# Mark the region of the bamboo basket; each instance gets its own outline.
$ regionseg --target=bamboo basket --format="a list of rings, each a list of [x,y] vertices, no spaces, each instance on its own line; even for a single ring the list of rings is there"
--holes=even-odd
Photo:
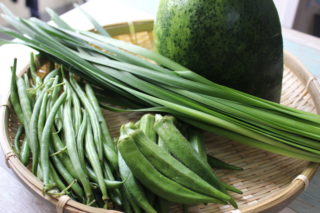
[[[246,146],[212,134],[206,134],[206,143],[208,152],[221,159],[244,168],[244,171],[223,171],[217,170],[217,174],[224,181],[235,186],[243,191],[243,195],[232,194],[235,198],[239,205],[238,211],[227,205],[223,206],[214,204],[196,206],[191,208],[193,212],[231,212],[235,213],[246,212],[277,212],[287,205],[307,187],[309,182],[317,170],[319,165],[314,163],[294,159],[270,153]],[[36,196],[40,196],[57,206],[57,212],[62,212],[66,210],[70,212],[77,212],[110,213],[118,211],[100,209],[84,205],[71,199],[67,196],[55,197],[44,195],[42,193],[42,184],[19,160],[13,151],[11,143],[17,129],[17,120],[11,109],[8,99],[10,94],[7,94],[1,106],[0,113],[1,139],[0,141],[8,167],[12,169],[19,178]],[[312,74],[308,72],[304,66],[293,56],[289,53],[285,52],[285,62],[282,94],[281,103],[292,107],[315,113],[320,113],[320,84]],[[128,23],[123,23],[106,26],[110,34],[116,38],[140,45],[149,49],[153,49],[153,33],[152,35],[153,24],[153,20],[147,20]],[[106,116],[112,133],[115,137],[118,134],[119,126],[123,123],[137,118],[137,113],[116,113],[105,111]],[[181,208],[177,205],[172,207],[171,212],[181,212]],[[21,73],[26,72],[27,68],[21,71]]]

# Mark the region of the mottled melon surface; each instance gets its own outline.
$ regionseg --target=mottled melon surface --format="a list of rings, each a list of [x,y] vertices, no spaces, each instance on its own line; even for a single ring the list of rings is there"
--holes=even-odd
[[[157,51],[215,82],[221,84],[252,94],[259,97],[279,102],[281,90],[283,67],[283,46],[280,22],[276,9],[272,0],[161,0],[158,11],[154,31]]]

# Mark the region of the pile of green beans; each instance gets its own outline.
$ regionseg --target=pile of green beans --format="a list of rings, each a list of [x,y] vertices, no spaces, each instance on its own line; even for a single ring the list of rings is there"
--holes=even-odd
[[[190,205],[202,203],[212,203],[225,204],[229,203],[237,209],[237,205],[234,199],[227,193],[230,191],[241,194],[241,191],[232,186],[222,182],[214,173],[210,166],[216,167],[221,169],[242,170],[241,168],[226,163],[206,153],[204,143],[201,136],[201,132],[193,127],[185,131],[178,129],[175,124],[176,122],[174,118],[170,116],[166,116],[147,114],[135,123],[131,122],[121,126],[120,135],[118,142],[120,172],[121,178],[128,177],[123,186],[127,192],[132,198],[128,200],[129,205],[127,211],[136,212],[138,208],[147,212],[167,212],[171,203],[178,203],[183,204],[185,209]]]
[[[207,156],[200,131],[193,127],[189,127],[187,140],[174,125],[172,117],[166,116],[146,114],[137,122],[123,125],[120,129],[121,133],[117,144],[112,137],[105,119],[94,93],[93,89],[89,84],[77,81],[77,77],[64,71],[63,66],[55,64],[52,69],[42,76],[37,72],[39,65],[35,56],[31,53],[30,70],[20,77],[16,77],[16,59],[11,69],[12,73],[10,101],[20,123],[13,145],[14,150],[25,166],[30,166],[32,171],[43,183],[43,193],[55,196],[67,194],[75,200],[96,207],[118,209],[130,213],[149,212],[153,213],[157,212],[164,213],[168,212],[172,203],[179,203],[187,205],[201,203],[230,203],[236,207],[236,203],[227,191],[242,193],[233,187],[221,182],[212,171],[209,165],[218,168],[239,170],[239,167],[233,166],[211,156]],[[183,142],[181,148],[177,141]],[[174,144],[169,141],[176,140]]]
[[[124,181],[120,178],[116,146],[111,136],[98,102],[90,85],[85,83],[81,84],[76,80],[76,76],[72,75],[67,76],[62,66],[56,64],[44,76],[37,72],[40,66],[35,56],[31,54],[29,71],[18,78],[16,74],[16,60],[11,68],[12,74],[10,102],[16,114],[20,124],[13,144],[13,148],[23,164],[31,168],[32,172],[43,182],[43,193],[55,196],[67,194],[75,200],[94,207],[123,209],[123,197],[121,190]]]

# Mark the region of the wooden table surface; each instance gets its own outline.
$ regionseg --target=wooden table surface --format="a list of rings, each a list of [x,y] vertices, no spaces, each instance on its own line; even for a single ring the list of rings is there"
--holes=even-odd
[[[5,164],[2,151],[0,151],[0,213],[51,213],[55,212],[54,206],[40,198],[34,196],[27,190],[25,186],[21,184],[10,169]],[[138,0],[133,1],[131,0],[92,0],[81,6],[91,14],[102,24],[108,24],[120,22],[126,22],[134,20],[141,20],[154,18],[157,6],[157,0],[152,1]],[[283,29],[284,43],[284,48],[299,58],[302,62],[315,76],[320,77],[320,39],[292,30],[287,29]],[[0,102],[2,97],[9,89],[10,77],[10,73],[9,69],[12,63],[14,57],[18,57],[18,70],[23,68],[27,64],[29,57],[30,49],[19,45],[5,45],[0,47],[0,70],[1,75],[0,82]],[[320,174],[319,171],[311,182],[309,188],[292,203],[289,207],[296,212],[303,213],[316,213],[320,212]],[[72,26],[79,29],[89,29],[93,26],[77,11],[73,10],[61,16]],[[290,213],[290,210],[285,211]]]

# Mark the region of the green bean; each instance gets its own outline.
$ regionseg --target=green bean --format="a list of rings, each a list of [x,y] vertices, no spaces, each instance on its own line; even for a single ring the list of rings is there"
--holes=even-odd
[[[43,125],[41,126],[39,125],[39,121],[40,119],[43,123],[45,119],[45,116],[40,118],[41,108],[41,107],[44,102],[45,104],[48,97],[48,92],[49,88],[52,84],[53,83],[49,81],[45,83],[44,88],[39,94],[38,98],[36,99],[33,111],[30,120],[30,126],[28,130],[29,132],[29,141],[31,150],[33,155],[32,167],[32,171],[35,175],[37,173],[36,171],[38,167],[39,157],[39,149],[40,145],[39,141],[40,137],[39,136],[42,132]],[[37,128],[40,127],[40,130]]]
[[[86,84],[85,87],[86,93],[96,113],[101,127],[102,133],[104,137],[104,141],[108,146],[112,148],[112,149],[116,154],[115,150],[115,146],[107,124],[103,114],[99,105],[99,103],[92,88],[89,84]],[[115,154],[115,159],[117,159],[117,157]],[[106,154],[107,156],[107,153]]]
[[[24,141],[22,145],[20,156],[20,159],[22,163],[26,166],[29,164],[30,158],[30,149],[29,145],[27,141],[27,139],[25,136]]]
[[[104,179],[105,183],[107,188],[112,190],[113,189],[117,189],[121,186],[122,186],[125,181],[126,180],[122,181],[117,181]]]
[[[68,94],[68,98],[65,104],[64,105],[63,115],[64,119],[63,118],[64,134],[65,140],[70,158],[71,161],[77,175],[84,188],[84,191],[86,195],[86,202],[89,203],[93,200],[93,195],[91,186],[87,177],[85,173],[82,168],[79,158],[76,145],[75,134],[73,128],[71,117],[71,104],[70,95],[72,94],[70,90],[69,86],[66,81],[66,90]]]
[[[111,165],[114,170],[117,170],[118,166],[118,158],[116,153],[108,144],[104,143],[103,146],[106,159],[110,162]]]
[[[30,70],[31,76],[33,80],[33,82],[35,85],[39,85],[40,84],[42,80],[41,79],[37,74],[37,67],[35,58],[34,53],[31,53],[30,56]]]
[[[51,156],[51,159],[55,167],[59,173],[68,184],[71,184],[74,179],[75,179],[64,166],[62,162],[61,162],[57,156]],[[71,188],[80,199],[84,200],[84,195],[83,191],[81,187],[78,183],[74,183]],[[53,147],[50,147],[50,150],[53,151]]]
[[[122,186],[125,181],[119,181],[104,179],[105,184],[108,189],[116,189]],[[98,183],[98,181],[97,177],[95,173],[92,169],[87,166],[86,168],[88,172],[89,178],[95,182]]]
[[[107,179],[111,180],[115,180],[115,178],[113,174],[111,169],[105,161],[104,160],[103,165],[104,173]]]
[[[54,156],[59,155],[66,152],[67,151],[67,147],[63,147],[65,148],[59,150],[55,152],[50,154],[50,156]]]
[[[63,108],[61,108],[58,112],[55,119],[55,124],[57,128],[57,133],[58,133],[62,130],[63,126]]]
[[[32,171],[34,174],[38,173],[36,171],[38,167],[39,155],[39,148],[40,144],[38,138],[38,130],[37,125],[38,123],[41,106],[43,99],[45,99],[45,96],[48,96],[47,91],[48,90],[43,90],[40,95],[36,101],[30,122],[30,145],[31,145],[34,147],[32,148],[33,152]]]
[[[43,176],[42,171],[39,163],[38,165],[37,174],[36,175],[39,179],[39,180],[43,181]]]
[[[131,137],[125,137],[120,139],[118,143],[118,148],[126,163],[136,178],[144,181],[140,182],[151,191],[161,197],[169,200],[173,202],[189,204],[204,203],[225,203],[214,198],[194,192],[183,186],[166,177],[153,167],[153,166],[143,155],[139,150],[134,141]]]
[[[20,102],[21,106],[23,106],[22,109],[24,120],[26,122],[24,122],[26,130],[29,130],[28,129],[32,113],[30,100],[29,99],[27,92],[26,86],[24,81],[22,78],[18,78],[17,81],[17,85]],[[27,132],[29,131],[25,131]]]
[[[31,85],[29,79],[28,74],[27,72],[22,75],[22,76],[24,80],[26,88],[26,93],[30,101],[31,107],[34,105],[36,94],[35,90],[33,89]]]
[[[30,84],[29,79],[27,71],[26,73],[23,73],[22,76],[23,79],[26,87],[28,90],[30,88]]]
[[[43,81],[45,83],[56,76],[58,74],[58,70],[57,69],[53,69],[55,70],[50,71],[45,77]]]
[[[17,85],[16,69],[17,63],[17,59],[14,59],[14,63],[12,67],[11,68],[12,75],[11,76],[11,86],[10,101],[16,114],[19,120],[21,124],[22,123],[24,122],[24,118],[21,106],[19,100]]]
[[[110,190],[110,197],[112,201],[120,206],[122,205],[123,198],[121,194],[123,194],[120,192],[121,188],[120,189],[116,189]],[[105,161],[104,161],[102,165],[105,178],[111,181],[116,181],[116,180],[111,170],[111,169]],[[118,179],[120,179],[119,177]]]
[[[31,74],[31,76],[35,83],[35,79],[37,75],[37,73],[36,75],[37,70],[36,66],[34,53],[30,53],[30,66],[29,70]]]
[[[76,81],[72,75],[70,78],[70,80],[71,84],[74,89],[79,97],[82,103],[89,114],[89,116],[93,130],[94,139],[100,161],[104,160],[103,159],[103,144],[101,136],[102,137],[100,124],[95,111],[94,108],[90,102],[88,98]]]
[[[130,195],[131,195],[134,200],[134,202],[138,204],[138,206],[148,213],[156,213],[156,211],[150,204],[147,200],[146,196],[142,188],[136,180],[133,175],[131,171],[122,157],[120,153],[118,153],[119,163],[119,171],[122,179],[125,180],[124,185],[124,186]]]
[[[30,143],[30,130],[29,126],[32,113],[31,108],[31,106],[29,98],[27,94],[26,87],[24,80],[22,78],[18,78],[17,81],[18,94],[19,96],[21,106],[23,106],[22,108],[23,118],[24,116],[23,122],[25,130],[25,136],[27,144],[25,144],[22,150],[22,162],[26,165],[25,163],[29,162],[30,150],[32,151],[33,146]]]
[[[48,108],[50,109],[53,105],[57,99],[61,90],[61,88],[58,83],[59,83],[59,75],[57,75],[56,77],[55,75],[52,85],[52,91],[50,99],[51,103],[50,103]]]
[[[41,137],[41,150],[40,154],[41,166],[43,171],[44,181],[44,191],[46,191],[53,187],[52,185],[49,185],[50,172],[49,165],[49,147],[51,135],[51,132],[54,121],[55,116],[58,110],[64,101],[66,97],[66,92],[65,92],[61,94],[61,95],[53,106],[48,117],[43,130]]]
[[[24,126],[23,125],[19,125],[19,126],[14,139],[14,148],[17,155],[20,156],[20,138],[23,133],[24,129]]]
[[[69,157],[66,153],[63,153],[58,156],[59,160],[63,163],[64,166],[74,178],[77,178],[77,174],[76,173]],[[61,139],[58,134],[55,133],[55,129],[53,127],[52,134],[52,143],[56,152],[64,148],[65,146],[61,140]]]
[[[66,186],[65,185],[60,178],[52,164],[51,162],[50,165],[50,170],[52,175],[52,179],[55,183],[58,189],[61,191],[65,190]]]
[[[52,85],[51,89],[52,88],[50,92],[51,92],[50,99],[48,99],[48,103],[46,103],[46,106],[48,106],[44,108],[47,109],[42,113],[46,113],[46,115],[48,115],[50,111],[57,99],[61,90],[61,84],[59,84],[59,76],[57,71],[52,71],[45,77],[44,84],[46,84],[50,83],[52,80]]]
[[[72,95],[71,97],[72,99],[73,109],[72,113],[73,111],[73,115],[74,129],[77,130],[78,130],[80,126],[82,118],[81,118],[82,116],[81,111],[80,102],[77,96],[76,95]]]
[[[89,161],[95,173],[97,178],[98,184],[102,193],[102,198],[105,202],[108,198],[108,197],[106,185],[104,181],[102,169],[98,158],[94,144],[92,132],[92,128],[90,122],[88,122],[87,127],[85,142],[85,149],[88,156]]]
[[[85,172],[87,172],[85,165],[86,165],[85,161],[84,146],[84,139],[87,129],[88,118],[87,114],[85,110],[83,110],[83,116],[82,121],[79,128],[76,139],[78,155],[79,155],[79,159],[82,167]]]
[[[48,96],[44,96],[43,100],[42,101],[40,110],[39,115],[38,123],[37,124],[38,134],[38,138],[41,139],[42,134],[44,126],[45,126],[45,122],[47,117],[46,114],[48,100]]]
[[[36,176],[42,181],[43,181],[43,176],[42,171],[39,163],[38,165],[37,172]],[[50,178],[50,184],[54,185],[55,184],[52,178]]]

